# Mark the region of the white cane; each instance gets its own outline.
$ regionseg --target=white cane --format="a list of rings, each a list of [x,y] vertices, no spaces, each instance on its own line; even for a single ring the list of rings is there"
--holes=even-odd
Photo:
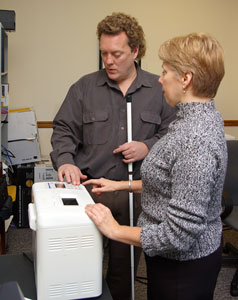
[[[132,140],[132,112],[131,108],[132,102],[132,97],[133,96],[129,95],[126,97],[127,105],[127,130],[128,142],[129,144]],[[130,247],[131,267],[131,284],[132,300],[136,299],[135,298],[134,291],[134,247],[132,244]],[[130,222],[130,226],[133,227],[133,193],[129,191],[129,210]],[[129,162],[128,167],[129,180],[130,182],[133,178],[133,164]]]

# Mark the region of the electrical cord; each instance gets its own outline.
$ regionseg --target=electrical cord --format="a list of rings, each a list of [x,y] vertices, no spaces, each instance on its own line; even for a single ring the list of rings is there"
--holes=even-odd
[[[1,154],[6,157],[8,162],[8,166],[11,170],[12,172],[12,162],[11,158],[15,158],[15,155],[9,150],[5,147],[6,146],[1,145],[2,149]]]

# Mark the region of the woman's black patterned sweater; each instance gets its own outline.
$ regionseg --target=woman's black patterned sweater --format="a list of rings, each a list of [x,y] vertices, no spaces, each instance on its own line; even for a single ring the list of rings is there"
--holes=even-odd
[[[217,249],[221,242],[222,223],[220,218],[221,208],[221,198],[227,163],[227,151],[224,133],[224,123],[219,112],[215,109],[214,102],[204,103],[199,102],[185,103],[178,103],[177,119],[169,127],[168,133],[153,146],[141,167],[141,172],[143,184],[142,193],[142,207],[143,211],[137,225],[142,227],[141,241],[144,252],[151,257],[157,255],[168,258],[179,260],[187,260],[200,258],[209,255]]]

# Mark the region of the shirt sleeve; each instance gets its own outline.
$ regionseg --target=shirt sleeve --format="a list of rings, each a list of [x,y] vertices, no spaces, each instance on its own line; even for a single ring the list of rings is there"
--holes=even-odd
[[[53,133],[51,138],[51,142],[53,149],[51,153],[51,157],[54,168],[57,169],[63,164],[75,164],[74,159],[78,148],[81,143],[82,145],[82,110],[80,92],[80,87],[74,83],[69,90],[63,103],[53,121]]]
[[[198,236],[202,235],[207,226],[208,219],[207,216],[208,206],[211,199],[211,189],[214,184],[213,178],[216,168],[216,160],[214,156],[211,152],[205,151],[204,147],[198,145],[195,147],[186,149],[175,161],[171,173],[171,183],[172,187],[171,197],[164,220],[159,224],[155,222],[151,225],[146,225],[142,227],[141,240],[144,251],[149,255],[156,252],[158,255],[163,253],[180,252],[186,251],[195,244]]]

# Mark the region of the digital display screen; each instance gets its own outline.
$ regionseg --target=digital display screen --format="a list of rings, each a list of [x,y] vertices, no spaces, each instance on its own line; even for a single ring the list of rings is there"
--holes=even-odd
[[[64,183],[56,183],[55,186],[57,188],[65,188],[65,187]]]
[[[78,203],[76,199],[77,198],[62,198],[62,201],[64,205],[78,205]]]

